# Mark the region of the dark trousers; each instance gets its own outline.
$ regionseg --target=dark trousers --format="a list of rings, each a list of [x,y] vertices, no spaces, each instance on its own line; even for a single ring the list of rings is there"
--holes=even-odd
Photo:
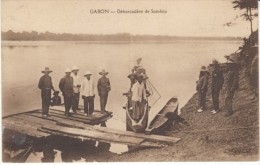
[[[90,96],[86,97],[87,96],[83,96],[84,104],[84,112],[88,114],[89,115],[91,115],[94,111],[94,96]]]
[[[74,93],[73,95],[72,106],[72,110],[75,111],[78,109],[79,101],[79,99],[80,93]]]
[[[41,90],[42,105],[42,113],[43,115],[47,115],[48,114],[51,101],[51,90]]]
[[[225,109],[226,109],[228,114],[232,114],[233,112],[232,103],[234,95],[236,90],[234,89],[230,90],[228,89],[226,94],[225,103]]]
[[[104,94],[100,95],[100,103],[101,111],[105,111],[106,103],[107,105],[108,94]]]
[[[212,98],[213,102],[214,110],[218,111],[219,109],[219,98],[220,90],[214,90],[213,88],[212,93]]]
[[[72,102],[73,96],[64,96],[64,100],[65,110],[65,115],[68,115],[70,110],[72,106]]]
[[[200,109],[205,110],[206,106],[206,92],[199,92],[199,108],[202,108]]]

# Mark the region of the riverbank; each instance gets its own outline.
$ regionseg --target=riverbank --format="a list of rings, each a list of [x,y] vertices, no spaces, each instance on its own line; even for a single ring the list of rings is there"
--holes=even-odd
[[[207,97],[207,111],[200,113],[197,112],[198,95],[196,93],[181,110],[182,112],[181,117],[185,119],[189,126],[179,123],[175,123],[171,130],[166,133],[168,136],[172,136],[182,138],[181,141],[174,145],[159,149],[149,149],[126,153],[109,159],[108,161],[128,161],[132,162],[141,161],[154,162],[161,161],[257,161],[259,158],[259,131],[258,88],[252,84],[252,68],[251,63],[254,58],[251,58],[251,60],[247,61],[249,65],[245,64],[245,59],[254,55],[251,47],[249,49],[244,46],[241,51],[246,51],[245,58],[244,58],[238,57],[241,67],[239,71],[239,88],[235,95],[233,100],[234,112],[233,116],[225,117],[224,101],[225,97],[225,85],[223,88],[220,95],[220,112],[214,115],[209,111],[213,109],[210,90],[208,90]],[[224,72],[225,79],[228,72]],[[235,56],[240,56],[240,54],[236,54]],[[210,83],[208,88],[210,89]]]

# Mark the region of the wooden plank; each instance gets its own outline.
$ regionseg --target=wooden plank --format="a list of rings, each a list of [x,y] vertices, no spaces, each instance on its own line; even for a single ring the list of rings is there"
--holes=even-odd
[[[40,127],[42,126],[38,124],[34,124],[34,125],[30,123],[22,121],[18,119],[11,117],[5,120],[3,120],[3,125],[7,123],[8,124],[14,124],[20,126],[22,126],[30,128],[37,130],[38,127]]]
[[[63,106],[55,106],[49,109],[52,110],[62,112],[64,113],[65,109],[65,107]],[[105,115],[100,112],[101,111],[94,110],[94,112],[92,116],[93,116],[97,118],[102,116]],[[84,113],[85,112],[78,111],[77,110],[78,114],[83,115]]]
[[[148,146],[157,147],[161,146],[155,143],[141,143],[145,140],[144,139],[135,137],[130,137],[124,136],[126,137],[120,136],[116,136],[118,135],[106,133],[93,131],[87,130],[78,129],[72,128],[68,128],[56,126],[57,127],[47,128],[43,127],[40,129],[38,130],[42,131],[46,130],[49,131],[53,131],[54,134],[59,133],[65,135],[82,136],[90,139],[93,140],[102,141],[100,142],[116,143],[132,145]]]
[[[103,118],[106,118],[107,116],[111,116],[111,113],[106,113],[102,114],[99,110],[98,112],[95,111],[92,116],[84,116],[84,113],[78,112],[77,114],[73,113],[72,112],[71,117],[79,118],[82,119],[87,120],[85,119],[90,120],[99,120]],[[64,111],[62,111],[54,109],[50,109],[50,112],[57,113],[63,115],[64,115]]]
[[[56,121],[48,120],[47,120],[46,116],[45,118],[43,117],[44,118],[39,118],[32,116],[30,116],[26,114],[20,114],[22,115],[13,116],[12,118],[18,119],[22,121],[30,124],[33,125],[37,124],[38,125],[43,126],[52,125],[56,125],[57,122]]]
[[[84,129],[84,127],[88,124],[100,124],[100,123],[105,121],[109,119],[110,118],[112,117],[105,118],[99,121],[96,121],[96,123],[92,122],[89,123],[85,122],[84,123],[72,120],[69,119],[71,118],[61,118],[54,115],[49,116],[46,118],[47,117],[42,117],[42,115],[38,113],[33,113],[29,114],[26,114],[26,115],[39,118],[40,119],[45,119],[47,123],[47,121],[52,121],[56,122],[56,124],[67,126],[78,128],[80,128]],[[82,126],[79,126],[80,125]]]
[[[55,121],[57,123],[62,123],[73,124],[77,124],[75,125],[80,124],[84,124],[80,121],[71,120],[70,118],[65,118],[54,115],[50,115],[52,116],[48,116],[46,119],[46,120]],[[37,117],[41,119],[46,118],[41,116],[43,115],[36,113],[31,113],[26,115]]]
[[[7,122],[3,123],[3,130],[6,129],[13,130],[20,133],[35,137],[37,137],[37,138],[49,136],[49,134],[37,131],[37,129],[33,129],[32,127],[28,127],[27,125],[20,125],[9,123],[5,123]]]
[[[146,140],[158,142],[171,143],[175,143],[182,139],[180,139],[180,138],[164,136],[156,135],[145,135],[140,133],[136,133],[128,131],[124,131],[111,128],[95,126],[93,126],[81,123],[74,122],[70,122],[62,120],[63,121],[57,121],[58,123],[76,128],[80,128],[81,129],[97,131],[107,133],[112,133],[116,135],[132,137],[136,137],[145,139]],[[51,115],[50,117],[52,117]]]
[[[95,125],[96,124],[100,124],[102,122],[106,121],[112,117],[111,113],[110,115],[103,115],[102,117],[98,118],[93,118],[89,117],[91,119],[89,120],[84,117],[88,117],[87,116],[81,116],[80,118],[75,116],[75,114],[74,114],[68,118],[66,117],[62,114],[61,114],[54,112],[49,112],[50,115],[63,118],[63,119],[65,118],[69,120],[73,120],[87,124]],[[77,113],[76,115],[78,115]]]
[[[51,112],[48,113],[51,115],[46,118],[51,118],[53,116],[59,118],[59,120],[70,120],[78,122],[87,123],[91,122],[90,121],[82,119],[70,117],[66,117],[65,115],[55,114]],[[35,115],[35,114],[39,117],[42,115],[39,113],[28,113],[28,115],[32,115],[31,114]]]
[[[63,127],[59,126],[54,126],[56,127],[42,127],[42,129],[49,130],[66,134],[70,134],[71,135],[87,137],[94,140],[104,140],[110,142],[125,143],[132,144],[136,144],[134,145],[140,144],[143,140],[144,139],[138,138],[120,137],[114,134],[105,133],[101,132],[98,132],[94,130],[86,130],[74,128]]]
[[[23,112],[10,115],[8,115],[1,118],[3,119],[7,118],[21,114],[29,113],[38,111],[42,111],[39,109],[35,110],[34,110]]]

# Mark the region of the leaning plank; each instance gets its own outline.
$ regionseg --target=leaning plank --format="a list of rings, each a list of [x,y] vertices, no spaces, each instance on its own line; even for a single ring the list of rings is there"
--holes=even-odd
[[[179,141],[180,140],[182,139],[179,138],[166,136],[154,135],[147,135],[139,133],[132,132],[128,131],[123,131],[110,128],[102,127],[93,126],[94,128],[94,129],[105,132],[108,132],[121,135],[126,135],[130,137],[135,137],[144,138],[146,140],[157,142],[171,143],[175,143]]]
[[[6,124],[13,124],[19,126],[23,126],[29,128],[31,128],[37,130],[38,127],[42,127],[41,126],[40,124],[36,124],[28,123],[28,121],[22,121],[18,119],[11,117],[5,120],[3,120],[3,125]]]
[[[57,121],[59,124],[69,127],[82,129],[96,131],[106,133],[111,133],[120,136],[125,136],[132,137],[143,138],[143,139],[155,142],[171,143],[175,143],[182,139],[180,139],[180,138],[164,136],[156,135],[145,135],[140,133],[136,133],[128,131],[124,131],[111,128],[95,126],[93,126],[81,123],[71,122],[66,121],[63,120]]]
[[[37,110],[33,110],[24,112],[18,113],[13,114],[2,117],[2,119],[8,118],[14,116],[21,114],[30,113],[38,111],[42,111],[38,109]]]
[[[20,133],[28,135],[28,136],[37,137],[37,138],[49,136],[49,134],[42,132],[36,131],[38,130],[33,129],[30,127],[14,124],[8,123],[4,123],[3,126],[3,130],[6,129],[13,130]]]
[[[95,140],[103,142],[114,143],[126,144],[130,145],[134,145],[149,146],[156,147],[161,146],[155,143],[141,143],[145,140],[141,138],[122,136],[118,136],[114,134],[105,133],[88,130],[84,130],[80,129],[55,126],[56,127],[49,128],[41,127],[43,128],[38,130],[42,131],[46,130],[49,131],[53,131],[53,133],[62,133],[64,137],[64,135],[82,136],[88,138],[92,140]]]
[[[22,114],[20,115],[14,116],[11,118],[18,119],[26,123],[28,123],[32,125],[48,126],[49,125],[56,125],[57,122],[49,120],[48,121],[46,117],[44,118],[38,118],[33,116],[25,115],[27,114]]]

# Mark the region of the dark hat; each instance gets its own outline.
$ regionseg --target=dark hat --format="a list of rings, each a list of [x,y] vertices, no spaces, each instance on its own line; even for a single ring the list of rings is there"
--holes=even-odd
[[[207,66],[202,66],[201,69],[201,71],[208,71],[206,67]]]
[[[58,95],[59,93],[59,91],[54,91],[53,95]]]
[[[215,59],[213,59],[212,62],[213,65],[218,65],[218,61]]]
[[[45,67],[46,68],[42,71],[40,72],[45,73],[47,72],[50,73],[53,71],[48,68],[50,67]]]
[[[134,73],[132,73],[127,76],[127,77],[131,79],[132,78],[136,78],[138,76]]]
[[[137,61],[141,61],[143,59],[141,58],[137,58]]]

